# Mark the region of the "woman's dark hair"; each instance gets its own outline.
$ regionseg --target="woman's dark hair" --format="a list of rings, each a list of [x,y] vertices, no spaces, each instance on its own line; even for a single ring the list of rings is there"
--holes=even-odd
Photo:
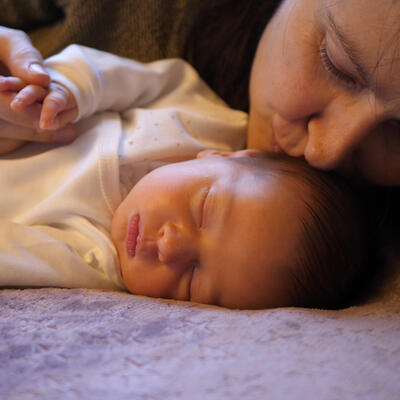
[[[191,22],[184,50],[185,58],[195,67],[202,77],[216,93],[224,99],[231,107],[245,111],[249,110],[249,99],[248,92],[250,73],[257,46],[261,36],[268,22],[281,1],[274,0],[189,0],[187,7],[187,16]]]

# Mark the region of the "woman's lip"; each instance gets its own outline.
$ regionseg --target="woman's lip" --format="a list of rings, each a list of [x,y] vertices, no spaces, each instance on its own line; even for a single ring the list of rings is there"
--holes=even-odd
[[[278,142],[273,140],[272,145],[272,151],[275,153],[282,153],[283,155],[284,151],[281,147]]]
[[[125,242],[127,254],[131,257],[135,257],[140,231],[140,218],[139,214],[135,214],[133,215],[132,215],[128,222],[127,232]]]
[[[272,132],[271,143],[271,148],[274,153],[285,153],[285,152],[282,148],[278,142],[276,138],[275,132]]]
[[[274,124],[272,120],[271,123],[271,130],[272,134],[271,137],[271,141],[270,143],[272,152],[277,153],[285,153],[285,152],[282,148],[277,140],[276,135],[276,133],[274,129]]]

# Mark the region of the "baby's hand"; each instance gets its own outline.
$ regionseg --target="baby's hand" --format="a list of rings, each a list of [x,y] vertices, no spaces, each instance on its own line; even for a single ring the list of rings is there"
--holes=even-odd
[[[70,91],[63,86],[57,83],[51,83],[49,93],[44,99],[40,119],[40,128],[50,130],[58,130],[65,127],[73,121],[74,121],[78,114],[78,110],[76,101]]]
[[[63,128],[70,124],[76,117],[78,113],[77,105],[75,100],[71,93],[63,86],[52,81],[48,90],[36,85],[28,85],[18,92],[11,104],[11,108],[15,111],[22,111],[26,107],[35,103],[43,101],[40,117],[39,128],[43,130],[58,130]]]

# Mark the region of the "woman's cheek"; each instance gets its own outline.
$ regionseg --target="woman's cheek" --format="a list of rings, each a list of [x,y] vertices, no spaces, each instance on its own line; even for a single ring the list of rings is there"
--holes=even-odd
[[[277,65],[271,80],[266,89],[267,96],[266,103],[274,112],[280,115],[280,117],[288,121],[293,121],[304,117],[308,115],[309,104],[311,95],[309,86],[304,78],[304,74],[303,71],[289,68],[284,65],[280,66]]]

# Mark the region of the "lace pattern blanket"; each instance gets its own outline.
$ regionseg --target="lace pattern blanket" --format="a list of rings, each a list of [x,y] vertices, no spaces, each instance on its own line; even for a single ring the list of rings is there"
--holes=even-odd
[[[364,399],[399,400],[400,389],[400,272],[396,277],[380,296],[363,305],[338,311],[313,310],[289,308],[260,311],[235,311],[181,302],[157,300],[122,293],[91,290],[46,289],[0,290],[0,398],[13,400],[30,399],[200,399],[285,399],[353,400]]]

